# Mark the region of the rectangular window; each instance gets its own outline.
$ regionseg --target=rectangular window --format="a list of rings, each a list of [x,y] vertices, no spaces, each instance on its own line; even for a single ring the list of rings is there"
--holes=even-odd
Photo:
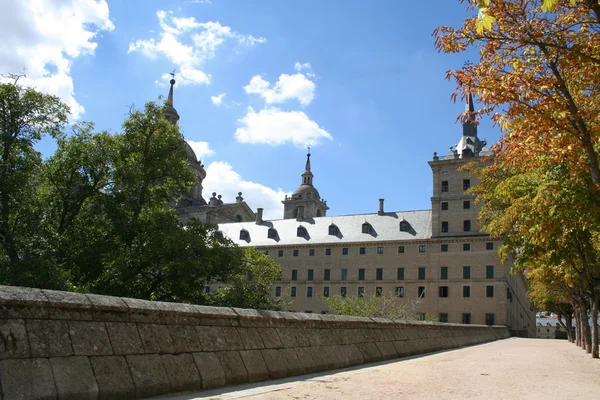
[[[340,287],[340,292],[341,296],[345,297],[347,293],[347,287]]]
[[[315,249],[309,249],[309,256],[315,256]]]
[[[330,294],[330,288],[327,286],[326,285],[323,289],[323,297],[324,297],[328,298]]]
[[[398,287],[396,287],[396,295],[401,298],[405,297],[404,296],[404,287],[402,286]]]
[[[382,287],[376,287],[376,292],[375,290],[376,296],[377,297],[381,297],[382,295],[383,290]]]
[[[470,243],[464,243],[463,246],[463,251],[470,251]]]
[[[344,281],[348,280],[348,270],[346,269],[341,269],[341,280]]]
[[[512,293],[510,289],[511,288],[507,288],[507,298],[511,304],[512,302],[512,297],[513,299]]]
[[[312,297],[313,295],[313,287],[307,287],[307,297]]]
[[[325,254],[326,256],[330,256],[331,254],[331,248],[326,248],[325,250]]]
[[[359,250],[359,254],[361,255],[365,255],[366,253],[366,248],[364,247],[360,247]]]
[[[424,298],[425,296],[425,287],[421,286],[419,286],[418,289],[418,297],[420,298]]]
[[[449,188],[448,181],[442,181],[441,184],[441,191],[444,192],[448,192],[449,190]]]
[[[490,265],[486,266],[486,279],[494,279],[494,267],[493,265]]]
[[[358,280],[363,281],[365,280],[365,269],[362,268],[358,270]]]
[[[492,242],[487,242],[486,245],[486,250],[493,250],[494,248],[494,243]]]
[[[398,246],[398,253],[400,254],[405,252],[405,247],[403,246]]]
[[[471,297],[470,292],[470,286],[463,286],[463,298],[469,298]]]
[[[404,269],[403,267],[399,267],[397,270],[397,280],[404,280]]]
[[[426,313],[418,313],[418,320],[421,321],[425,321],[426,319]]]
[[[448,210],[448,202],[441,202],[441,210]]]
[[[310,281],[314,280],[314,270],[312,269],[308,269],[307,272],[307,280]]]
[[[290,294],[291,297],[296,297],[296,287],[291,287]]]
[[[443,280],[447,280],[448,278],[448,267],[446,266],[444,266],[440,268],[440,279]]]
[[[441,232],[445,232],[444,233],[448,232],[449,227],[448,226],[448,222],[446,221],[442,221],[441,230]]]
[[[298,249],[294,249],[293,252],[293,257],[298,257],[299,255],[299,251]]]
[[[211,291],[211,287],[209,286],[205,286],[204,290],[205,294],[209,295]]]
[[[487,313],[486,316],[486,325],[494,325],[495,321],[494,314]]]
[[[463,229],[465,232],[469,232],[471,229],[471,221],[469,220],[464,220],[463,223]]]
[[[281,287],[276,287],[275,294],[276,297],[280,297],[281,295]]]
[[[440,313],[439,316],[439,322],[447,323],[448,321],[448,314],[446,313]]]
[[[463,279],[471,279],[471,267],[469,266],[463,266]]]
[[[382,247],[377,247],[377,254],[383,254],[384,252],[384,248]]]
[[[464,202],[463,200],[463,209],[470,209],[470,202],[469,200],[465,200]]]
[[[296,281],[298,278],[298,270],[294,269],[291,272],[291,279],[292,281]]]
[[[426,268],[424,267],[419,267],[418,272],[418,279],[421,280],[425,280],[426,278]]]
[[[383,280],[383,268],[377,268],[376,271],[376,280]]]
[[[462,323],[465,324],[471,324],[471,314],[469,313],[464,313],[462,316]]]
[[[420,253],[424,253],[426,250],[426,246],[424,245],[419,245],[419,251]]]
[[[365,293],[364,287],[358,287],[358,292],[357,292],[359,297],[363,297],[364,295],[364,291]]]
[[[346,248],[342,248],[342,255],[348,255],[348,248],[344,247]]]
[[[448,252],[448,244],[441,244],[441,252]]]
[[[470,187],[470,179],[464,179],[463,182],[463,190],[468,190]]]
[[[284,250],[278,250],[278,257],[280,257],[280,258],[284,256]]]
[[[267,250],[265,250],[264,253],[264,255],[269,255],[269,251]]]
[[[448,287],[446,286],[440,286],[439,289],[439,297],[444,298],[448,297]]]
[[[494,296],[494,286],[489,285],[487,286],[486,287],[486,297],[491,298],[495,297]]]
[[[329,281],[330,279],[330,269],[324,269],[324,281]]]

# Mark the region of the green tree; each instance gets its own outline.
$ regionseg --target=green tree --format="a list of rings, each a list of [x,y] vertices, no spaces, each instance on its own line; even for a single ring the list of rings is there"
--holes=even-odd
[[[245,308],[273,310],[282,310],[288,308],[289,302],[285,296],[277,297],[273,297],[272,292],[273,281],[281,278],[281,266],[276,263],[272,258],[253,248],[249,247],[244,249],[243,259],[241,263],[229,279],[229,285],[219,289],[209,297],[209,304],[217,306],[227,306]]]

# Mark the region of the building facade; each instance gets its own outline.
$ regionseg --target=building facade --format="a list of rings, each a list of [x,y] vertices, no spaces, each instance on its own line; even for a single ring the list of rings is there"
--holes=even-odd
[[[476,178],[459,168],[470,162],[486,163],[485,156],[490,154],[477,135],[472,99],[469,95],[462,137],[446,156],[440,157],[435,153],[429,164],[432,170],[433,186],[430,210],[386,212],[384,208],[384,200],[380,198],[377,212],[343,216],[326,216],[328,206],[314,186],[309,153],[302,177],[302,183],[294,193],[284,199],[284,219],[264,222],[260,208],[254,221],[219,225],[220,230],[240,246],[253,246],[270,255],[282,266],[283,276],[273,287],[273,296],[290,295],[294,311],[325,313],[330,311],[323,298],[336,295],[380,293],[389,291],[407,299],[418,301],[417,312],[422,316],[430,315],[442,322],[505,325],[519,334],[536,337],[535,313],[526,295],[527,288],[524,276],[510,274],[510,264],[502,264],[496,253],[501,241],[481,231],[476,218],[479,209],[468,189],[477,183]]]

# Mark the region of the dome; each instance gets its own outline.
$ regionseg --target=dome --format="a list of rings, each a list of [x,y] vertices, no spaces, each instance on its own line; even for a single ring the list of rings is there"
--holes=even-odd
[[[311,185],[302,184],[295,190],[293,194],[295,195],[300,194],[304,194],[308,195],[309,193],[313,194],[314,198],[319,199],[320,199],[320,197],[319,193],[315,187]]]
[[[186,153],[188,160],[197,163],[198,161],[197,157],[194,151],[189,144],[185,141],[185,147]]]

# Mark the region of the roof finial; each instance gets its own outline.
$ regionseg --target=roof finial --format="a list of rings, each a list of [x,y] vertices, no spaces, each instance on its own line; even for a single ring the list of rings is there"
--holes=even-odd
[[[463,136],[477,137],[477,124],[475,111],[473,97],[471,91],[469,91],[466,97],[465,113],[463,119]]]
[[[305,170],[306,171],[310,172],[311,170],[310,159],[311,154],[310,153],[310,144],[306,147],[308,148],[307,159],[306,163]]]
[[[167,101],[172,107],[173,103],[173,89],[174,85],[176,82],[174,78],[175,74],[175,68],[170,74],[172,78],[171,77],[170,84],[171,86],[169,92]]]

